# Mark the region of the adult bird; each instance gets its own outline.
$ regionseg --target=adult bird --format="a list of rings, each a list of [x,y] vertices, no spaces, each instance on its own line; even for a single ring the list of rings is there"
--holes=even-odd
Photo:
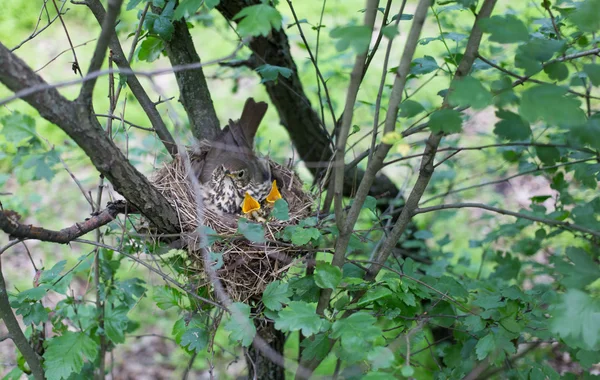
[[[268,105],[264,102],[255,102],[253,98],[249,98],[245,104],[240,119],[236,121],[229,120],[228,126],[224,128],[218,137],[212,142],[211,147],[200,165],[195,165],[197,175],[203,188],[203,194],[205,206],[220,213],[235,214],[239,213],[246,194],[260,202],[266,198],[271,188],[271,174],[267,160],[258,157],[253,150],[254,139],[258,128],[267,110]]]

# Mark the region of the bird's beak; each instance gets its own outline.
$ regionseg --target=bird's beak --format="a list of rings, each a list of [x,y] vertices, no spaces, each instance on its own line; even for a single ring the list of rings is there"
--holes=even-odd
[[[277,200],[282,198],[282,197],[278,189],[276,182],[276,180],[273,180],[272,187],[270,193],[267,195],[266,200],[267,202],[272,203],[273,203]]]
[[[241,206],[243,214],[247,214],[260,209],[260,205],[258,201],[251,196],[247,191],[245,194],[245,196]]]

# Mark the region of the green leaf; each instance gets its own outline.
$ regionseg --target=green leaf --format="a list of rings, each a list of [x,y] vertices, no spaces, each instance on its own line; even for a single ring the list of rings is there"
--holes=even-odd
[[[490,33],[489,40],[495,42],[504,44],[509,43],[513,43],[525,41],[529,40],[529,33],[527,28],[523,22],[514,15],[510,14],[502,16],[495,16],[485,19],[483,19],[478,23],[484,33]]]
[[[153,299],[156,303],[159,308],[163,310],[166,310],[170,308],[179,306],[181,299],[181,293],[175,289],[166,285],[162,286],[156,287],[154,289]]]
[[[537,156],[542,162],[544,164],[548,166],[552,165],[557,162],[560,158],[560,154],[559,150],[555,147],[536,146],[535,148]]]
[[[195,327],[189,329],[185,331],[181,337],[181,346],[186,348],[190,351],[198,353],[203,350],[208,346],[209,334],[205,329]]]
[[[461,113],[455,110],[447,109],[444,109],[433,112],[430,116],[429,123],[429,127],[431,131],[436,133],[443,132],[448,134],[461,132],[462,128],[462,118]]]
[[[569,265],[564,267],[556,267],[565,277],[561,282],[566,286],[572,288],[582,288],[595,281],[600,278],[600,268],[588,254],[583,249],[572,247],[568,247],[566,253],[567,256],[574,265]]]
[[[402,376],[409,378],[413,376],[414,374],[414,369],[413,367],[409,365],[406,365],[402,367],[401,372]]]
[[[299,226],[288,226],[285,230],[290,236],[289,240],[295,245],[300,246],[308,244],[311,240],[316,241],[321,237],[320,231],[316,228],[312,227],[308,228],[304,228]]]
[[[173,31],[174,33],[174,28],[170,19],[166,17],[161,15],[155,19],[152,27],[152,31],[160,36],[164,40],[169,41],[172,37]]]
[[[277,199],[274,204],[272,215],[277,219],[282,221],[286,221],[289,220],[289,207],[287,202],[283,199]]]
[[[377,203],[377,199],[371,196],[367,196],[362,206],[362,209],[367,209],[373,211],[371,212],[376,212]]]
[[[105,309],[104,323],[104,327],[107,335],[110,340],[116,344],[125,342],[125,332],[127,328],[129,322],[129,318],[127,317],[128,309],[122,305],[114,309],[112,305],[108,304]]]
[[[532,75],[542,70],[542,63],[551,59],[553,55],[559,51],[564,47],[565,41],[549,40],[539,38],[535,38],[524,44],[520,45],[515,56],[515,66],[524,69],[526,75]]]
[[[551,64],[544,66],[544,72],[552,79],[558,81],[562,81],[568,78],[569,74],[568,68],[566,64],[561,62],[556,62]]]
[[[8,115],[3,117],[0,119],[3,125],[2,134],[7,141],[16,144],[23,142],[26,140],[28,141],[33,138],[37,138],[35,127],[35,120],[30,116],[15,111]]]
[[[262,225],[255,223],[248,222],[248,220],[244,218],[240,218],[238,221],[238,233],[242,234],[249,240],[256,243],[260,243],[265,242],[264,233],[264,229]]]
[[[492,333],[490,333],[479,340],[476,345],[475,348],[477,359],[481,361],[481,360],[485,359],[488,355],[494,351],[496,347],[494,337]]]
[[[375,348],[366,356],[371,363],[373,370],[383,369],[391,367],[395,359],[394,354],[389,348],[380,346]]]
[[[44,367],[46,372],[46,376],[49,380],[60,379],[66,379],[73,373],[79,373],[83,367],[83,356],[89,360],[94,360],[97,353],[97,345],[95,341],[83,332],[76,332],[66,331],[63,335],[55,337],[47,341],[47,346],[44,355]]]
[[[399,34],[399,32],[397,26],[393,24],[389,25],[388,25],[382,28],[381,31],[385,37],[389,38],[387,39],[392,39]]]
[[[288,306],[279,312],[278,317],[275,321],[275,328],[283,332],[298,331],[302,331],[303,336],[310,336],[319,332],[324,325],[325,321],[316,314],[315,307],[301,301],[293,301],[288,304]]]
[[[435,58],[426,55],[422,58],[418,58],[414,60],[411,64],[410,74],[417,75],[421,75],[430,73],[439,69],[439,67],[435,59]]]
[[[240,342],[244,347],[248,347],[252,342],[256,334],[256,329],[251,319],[249,318],[250,314],[250,307],[243,303],[237,302],[230,305],[231,314],[230,318],[227,322],[224,327],[227,331],[231,331],[229,336],[231,340]]]
[[[129,2],[127,4],[126,10],[128,11],[133,9],[143,1],[141,0],[129,0]]]
[[[551,321],[551,331],[561,337],[571,347],[589,350],[596,350],[600,349],[600,302],[592,298],[583,291],[575,289],[569,289],[561,298],[553,313],[554,318]]]
[[[235,20],[243,19],[238,22],[237,31],[242,37],[257,36],[261,35],[267,37],[272,29],[280,30],[282,23],[282,16],[277,10],[266,3],[264,3],[245,7],[232,18]]]
[[[178,20],[182,18],[187,18],[195,14],[195,13],[201,6],[204,2],[204,0],[182,0],[177,7],[174,13],[173,18],[174,20]]]
[[[209,10],[213,9],[220,4],[220,0],[205,0],[204,3],[204,4]]]
[[[574,126],[585,123],[586,119],[584,112],[580,107],[579,100],[566,96],[568,89],[550,84],[541,84],[530,88],[523,93],[520,108],[520,114],[531,123],[542,120],[549,124],[556,125]]]
[[[200,248],[204,248],[209,247],[213,244],[221,239],[218,234],[215,230],[207,226],[198,226],[197,231],[203,239],[202,240],[200,244]]]
[[[47,270],[43,270],[41,275],[39,279],[39,283],[51,283],[58,279],[58,278],[60,274],[64,269],[66,265],[67,261],[64,260],[57,262],[51,269]]]
[[[353,48],[356,54],[363,54],[368,50],[371,40],[371,29],[366,26],[341,26],[333,29],[330,33],[330,37],[338,40],[335,46],[338,51],[343,51],[351,47]]]
[[[501,110],[496,111],[496,115],[500,120],[495,126],[494,133],[500,137],[509,141],[517,141],[528,140],[532,134],[530,124],[519,115],[509,111]]]
[[[578,5],[577,9],[569,17],[571,21],[575,24],[584,32],[588,32],[592,33],[600,30],[600,17],[597,16],[600,14],[600,0],[586,0],[582,2],[577,4]]]
[[[315,282],[320,288],[325,289],[335,289],[340,282],[342,278],[342,273],[341,269],[328,263],[321,262],[316,265],[315,278]]]
[[[471,76],[467,76],[463,78],[453,81],[450,88],[449,101],[453,106],[464,106],[471,107],[475,109],[483,109],[492,103],[492,94],[483,86],[479,80]]]
[[[161,39],[149,36],[142,42],[138,51],[138,60],[143,61],[152,62],[159,58],[164,49],[164,43]]]
[[[579,350],[576,355],[577,360],[581,364],[583,368],[588,369],[592,367],[595,363],[600,363],[600,351]]]
[[[324,359],[330,352],[331,344],[329,339],[325,333],[320,333],[302,341],[301,346],[305,348],[302,351],[302,358],[306,360],[311,360],[315,359],[320,360]]]
[[[596,86],[600,86],[600,64],[584,64],[583,66],[583,70],[587,75],[589,79],[595,87]]]
[[[285,78],[289,78],[293,72],[291,69],[284,67],[277,66],[266,64],[256,67],[256,71],[260,74],[262,78],[261,83],[265,83],[271,81],[277,82],[278,76],[282,75],[281,76]]]
[[[279,281],[273,281],[266,287],[262,295],[262,300],[264,305],[269,309],[274,311],[278,311],[282,309],[283,305],[288,304],[290,301],[289,296],[291,295],[291,291],[288,288],[288,283],[282,283]]]
[[[30,154],[27,159],[23,164],[23,168],[28,169],[33,168],[33,176],[30,178],[33,180],[38,180],[45,179],[49,182],[53,178],[55,174],[53,167],[59,160],[57,154],[53,150],[48,152],[37,154]]]
[[[34,303],[26,303],[17,309],[16,314],[22,315],[23,319],[23,323],[26,325],[34,324],[35,325],[48,321],[49,316],[48,311],[41,303],[38,302]]]
[[[419,102],[408,99],[401,103],[399,116],[405,118],[411,118],[426,110]]]
[[[481,318],[477,315],[471,315],[467,317],[466,317],[463,322],[467,328],[468,331],[473,332],[477,332],[482,330],[485,328],[485,324]]]
[[[332,326],[332,337],[335,339],[340,339],[342,347],[348,350],[365,350],[370,347],[370,343],[382,335],[382,332],[380,328],[376,326],[376,318],[364,311],[359,311],[346,318],[335,321]]]
[[[43,285],[41,286],[32,288],[21,292],[15,297],[17,302],[38,301],[42,299],[45,296],[49,286]]]
[[[360,300],[357,305],[359,306],[363,306],[373,302],[380,299],[385,298],[391,295],[392,291],[386,287],[380,286],[376,286],[368,289],[364,296]]]

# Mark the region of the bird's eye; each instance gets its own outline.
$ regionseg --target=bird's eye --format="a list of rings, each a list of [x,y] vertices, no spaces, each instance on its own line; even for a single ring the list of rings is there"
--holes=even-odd
[[[242,178],[244,175],[244,170],[242,170],[238,172],[238,178]]]

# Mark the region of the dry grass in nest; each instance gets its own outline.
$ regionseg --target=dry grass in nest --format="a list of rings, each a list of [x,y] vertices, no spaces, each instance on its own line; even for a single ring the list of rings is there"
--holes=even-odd
[[[189,176],[190,167],[180,156],[158,170],[153,177],[153,183],[177,210],[183,238],[186,243],[192,265],[190,265],[190,280],[198,281],[197,286],[207,285],[211,282],[204,270],[203,250],[199,246],[198,226],[204,225],[213,229],[222,238],[210,245],[210,251],[222,254],[223,264],[217,265],[216,273],[232,300],[237,301],[259,300],[265,288],[270,282],[282,278],[287,271],[306,251],[301,248],[278,240],[278,235],[288,226],[294,225],[311,214],[314,201],[310,194],[302,190],[302,182],[292,170],[269,159],[272,176],[276,180],[281,194],[289,206],[289,220],[285,221],[271,219],[263,224],[266,243],[252,243],[237,232],[237,216],[220,215],[203,207],[198,211],[194,186]],[[199,152],[192,153],[202,160],[208,149],[206,143]]]

